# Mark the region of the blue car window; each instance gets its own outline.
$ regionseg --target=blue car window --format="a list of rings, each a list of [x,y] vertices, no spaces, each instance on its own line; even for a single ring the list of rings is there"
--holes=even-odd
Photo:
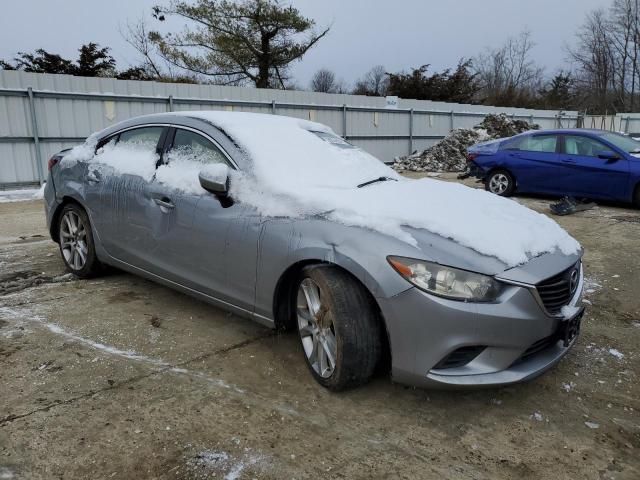
[[[598,155],[604,152],[609,153],[614,153],[611,149],[599,141],[589,137],[567,135],[565,138],[565,154],[593,157],[598,157]]]
[[[557,145],[558,139],[557,135],[536,135],[534,136],[525,136],[520,143],[519,150],[536,152],[555,153]]]

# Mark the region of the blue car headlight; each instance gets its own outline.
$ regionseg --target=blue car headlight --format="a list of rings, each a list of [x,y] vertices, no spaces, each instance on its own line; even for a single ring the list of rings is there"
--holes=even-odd
[[[492,302],[496,300],[503,290],[503,284],[490,276],[480,274],[421,260],[404,257],[390,256],[386,258],[391,266],[406,280],[423,291],[442,297],[455,300],[469,302]]]

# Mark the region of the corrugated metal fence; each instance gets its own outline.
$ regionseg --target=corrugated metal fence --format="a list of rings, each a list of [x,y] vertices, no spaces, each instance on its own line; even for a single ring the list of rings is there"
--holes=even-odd
[[[217,109],[268,113],[298,117],[327,124],[348,140],[386,161],[428,146],[447,135],[453,128],[469,128],[480,122],[487,113],[505,113],[514,118],[540,124],[543,128],[572,127],[577,126],[577,112],[564,112],[493,107],[400,99],[396,108],[388,108],[386,98],[206,85],[194,85],[118,80],[110,78],[91,78],[30,73],[0,70],[0,187],[38,183],[46,177],[46,160],[55,152],[82,142],[88,135],[119,121],[138,115],[168,111]]]

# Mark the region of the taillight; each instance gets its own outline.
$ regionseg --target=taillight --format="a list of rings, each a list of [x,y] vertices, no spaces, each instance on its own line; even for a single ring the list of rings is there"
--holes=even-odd
[[[478,156],[478,154],[468,153],[466,158],[467,160],[467,162],[473,162]]]
[[[60,157],[56,156],[52,156],[48,161],[48,170],[51,171],[54,166],[60,161]]]

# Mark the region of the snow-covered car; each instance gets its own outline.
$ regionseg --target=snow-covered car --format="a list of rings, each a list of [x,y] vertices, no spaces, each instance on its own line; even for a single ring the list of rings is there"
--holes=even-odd
[[[583,312],[581,305],[583,279],[581,246],[551,219],[514,202],[477,189],[431,179],[407,180],[369,154],[349,144],[324,125],[282,116],[225,112],[181,112],[143,116],[119,123],[89,137],[85,144],[51,158],[45,196],[48,225],[69,270],[82,278],[98,274],[107,264],[156,281],[271,327],[297,330],[306,362],[317,382],[336,391],[366,382],[385,358],[389,359],[393,380],[419,386],[471,386],[508,384],[534,378],[557,363],[576,341]]]

